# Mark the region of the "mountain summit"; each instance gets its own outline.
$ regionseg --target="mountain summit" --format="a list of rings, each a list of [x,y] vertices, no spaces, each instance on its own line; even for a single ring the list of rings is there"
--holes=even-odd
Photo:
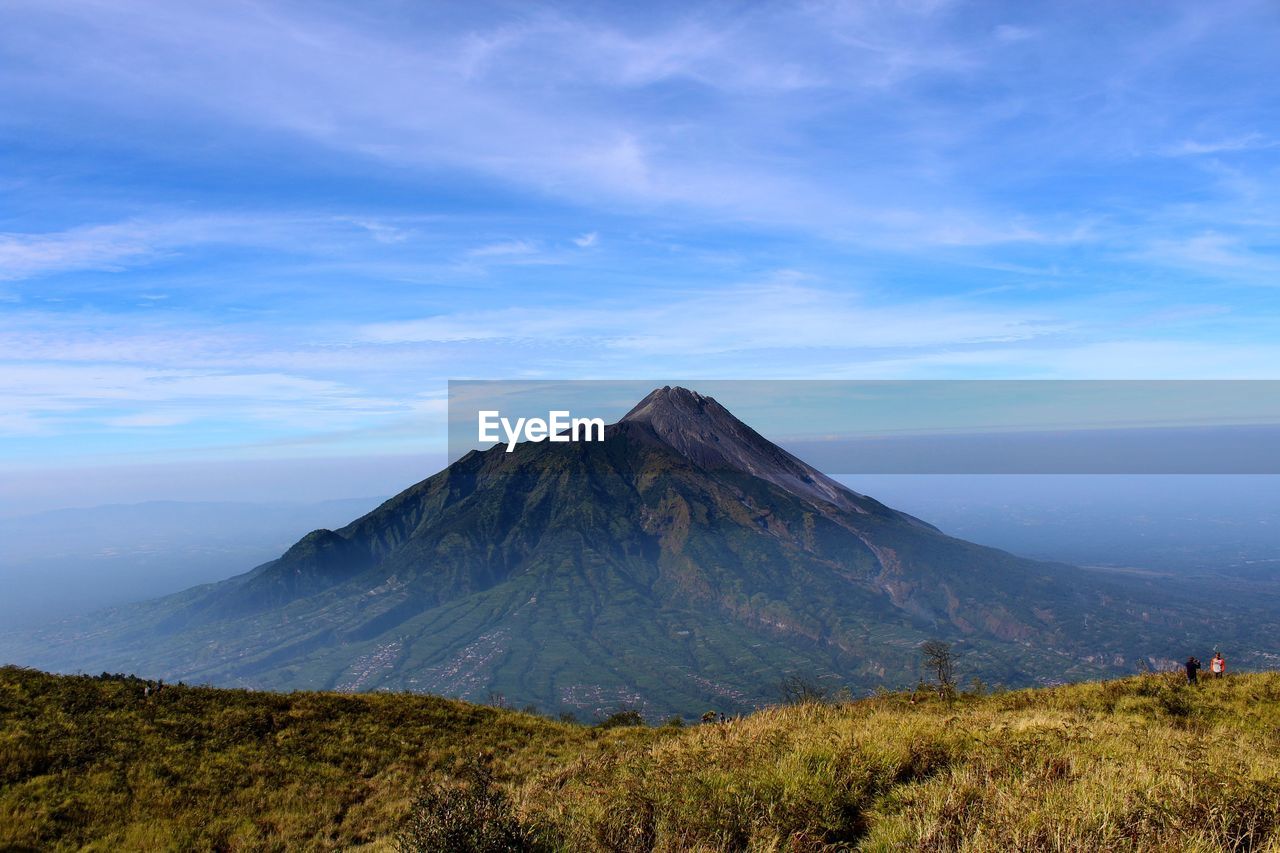
[[[339,530],[314,530],[275,560],[228,581],[115,611],[36,638],[22,662],[54,669],[129,670],[169,678],[269,688],[408,689],[482,700],[501,694],[507,701],[590,716],[627,705],[655,714],[747,709],[772,700],[779,680],[793,674],[857,689],[915,684],[919,642],[937,637],[962,644],[967,672],[1008,685],[1124,672],[1138,656],[1178,657],[1191,633],[1208,630],[1211,615],[1159,597],[1144,585],[1066,566],[1031,561],[959,540],[837,483],[761,436],[709,396],[666,386],[646,396],[597,443],[528,443],[471,453]]]
[[[646,428],[657,438],[694,464],[705,470],[731,469],[768,481],[803,499],[821,501],[843,509],[859,512],[869,512],[868,499],[839,484],[771,442],[734,416],[713,398],[681,387],[665,386],[650,393],[622,418],[618,426],[623,430]]]

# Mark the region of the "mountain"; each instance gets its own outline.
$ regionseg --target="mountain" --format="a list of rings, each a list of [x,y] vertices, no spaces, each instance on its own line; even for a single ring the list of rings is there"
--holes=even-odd
[[[342,523],[384,499],[337,499],[316,503],[187,502],[165,501],[59,509],[0,519],[0,625],[30,627],[124,603],[173,593],[197,584],[221,580],[271,558],[317,524]]]
[[[5,649],[17,662],[58,670],[123,670],[230,686],[421,691],[594,715],[628,705],[652,715],[747,709],[775,699],[778,681],[790,675],[861,691],[916,683],[919,642],[936,637],[955,642],[964,673],[1007,684],[1044,683],[1131,671],[1140,659],[1162,665],[1276,621],[1273,602],[1252,602],[1247,626],[1200,602],[1195,591],[1159,578],[1125,576],[1024,559],[947,536],[927,523],[845,488],[756,433],[714,400],[681,387],[653,391],[595,443],[530,443],[469,454],[341,529],[312,531],[277,559],[231,580],[59,626]]]

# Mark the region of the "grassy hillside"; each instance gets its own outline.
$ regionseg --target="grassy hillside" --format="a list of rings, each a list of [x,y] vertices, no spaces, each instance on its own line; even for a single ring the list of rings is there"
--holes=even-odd
[[[591,728],[447,700],[405,695],[274,694],[175,687],[145,699],[140,681],[58,677],[8,667],[0,671],[0,849],[279,849],[394,848],[396,835],[426,845],[482,814],[532,845],[564,850],[1075,849],[1280,850],[1280,674],[1241,675],[1188,688],[1163,675],[943,701],[893,694],[849,704],[781,707],[735,721],[685,728]],[[480,752],[492,754],[495,794],[469,798],[452,783]],[[415,793],[425,785],[437,810],[414,809]]]
[[[0,668],[0,849],[231,849],[338,849],[373,843],[375,849],[386,847],[421,781],[454,773],[480,753],[491,753],[498,780],[522,779],[600,748],[652,741],[652,729],[594,730],[521,713],[432,697],[395,694],[272,693],[169,686],[147,699],[143,680],[52,675],[11,667]]]
[[[893,695],[840,707],[814,705],[773,709],[724,726],[705,726],[642,750],[618,756],[584,756],[557,774],[525,785],[523,808],[548,823],[571,848],[813,850],[836,844],[870,850],[1057,849],[1280,849],[1280,674],[1238,676],[1187,688],[1171,676],[1153,676],[1041,690],[912,705],[907,696]]]

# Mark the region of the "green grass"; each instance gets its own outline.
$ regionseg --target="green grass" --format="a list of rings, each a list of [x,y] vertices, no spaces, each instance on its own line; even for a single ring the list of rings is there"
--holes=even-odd
[[[279,694],[173,687],[147,700],[138,681],[55,676],[8,667],[0,672],[0,849],[386,849],[410,820],[415,795],[425,787],[436,792],[420,802],[444,802],[453,780],[481,753],[491,754],[494,781],[506,795],[485,801],[509,809],[520,836],[543,848],[566,850],[1232,850],[1280,850],[1280,673],[1239,675],[1189,688],[1166,674],[913,704],[902,693],[845,704],[773,708],[729,723],[677,728],[592,728],[448,700],[408,695]]]
[[[601,747],[653,736],[646,729],[595,730],[510,711],[432,697],[397,694],[272,693],[171,686],[146,699],[142,680],[51,675],[13,667],[0,668],[0,849],[70,849],[277,850],[387,847],[421,783],[454,773],[481,753],[491,754],[499,781],[518,779]]]
[[[1189,688],[1164,675],[980,697],[912,704],[905,695],[892,695],[842,706],[816,705],[771,709],[725,725],[699,727],[673,739],[625,754],[584,756],[558,773],[527,782],[519,791],[524,812],[567,849],[660,850],[900,850],[1161,850],[1280,849],[1280,674],[1237,676]]]

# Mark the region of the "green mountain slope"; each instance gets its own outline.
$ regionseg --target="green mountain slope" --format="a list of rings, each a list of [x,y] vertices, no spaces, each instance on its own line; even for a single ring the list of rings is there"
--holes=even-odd
[[[669,387],[652,393],[598,443],[528,444],[469,455],[342,529],[313,531],[278,559],[236,579],[58,628],[25,644],[17,661],[56,670],[131,670],[216,684],[274,688],[423,691],[483,701],[496,692],[515,704],[594,715],[628,705],[653,716],[697,714],[707,706],[741,711],[772,700],[780,678],[795,673],[864,691],[879,685],[908,686],[916,681],[916,646],[928,637],[960,642],[969,672],[990,681],[1017,685],[1131,672],[1138,659],[1170,660],[1223,639],[1219,615],[1172,587],[1027,560],[946,536],[929,525],[838,485],[761,437],[709,398]]]

